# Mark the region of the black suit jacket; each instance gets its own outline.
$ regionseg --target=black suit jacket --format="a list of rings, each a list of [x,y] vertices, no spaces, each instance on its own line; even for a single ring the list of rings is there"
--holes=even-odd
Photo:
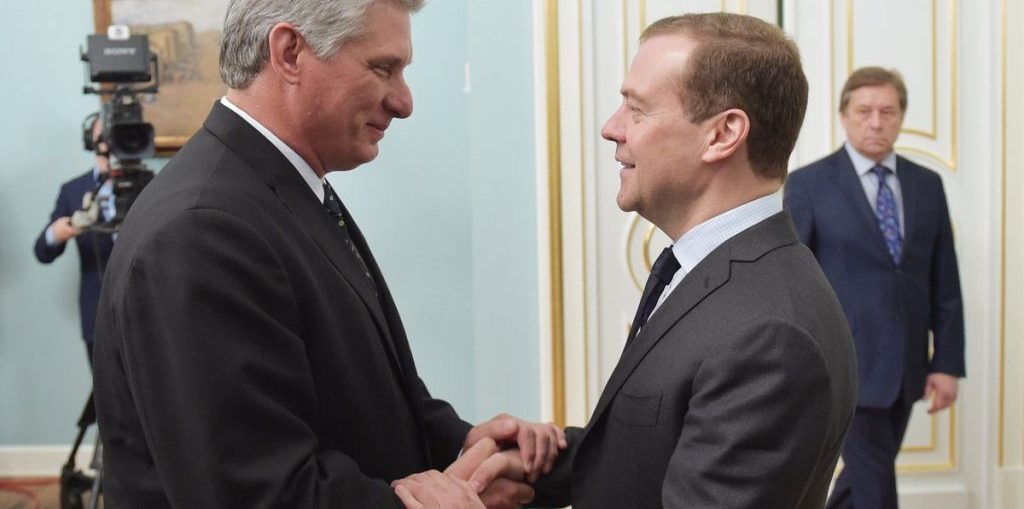
[[[95,360],[95,397],[104,450],[105,507],[255,508],[402,507],[387,482],[430,468],[442,469],[454,460],[469,428],[446,403],[432,398],[418,376],[399,315],[384,280],[356,224],[348,218],[352,237],[372,273],[377,293],[324,208],[295,169],[271,143],[237,115],[218,103],[202,128],[145,189],[126,218],[109,265],[99,311]]]
[[[96,311],[101,289],[101,273],[113,247],[112,236],[108,233],[98,233],[86,231],[74,238],[78,253],[81,277],[79,289],[79,311],[82,336],[86,343],[93,344]],[[34,247],[35,256],[41,263],[49,264],[62,254],[66,247],[66,242],[50,247],[46,242],[45,231],[57,218],[70,216],[82,207],[83,196],[88,192],[98,191],[98,184],[93,176],[93,169],[85,173],[63,184],[59,192],[49,221],[37,237]]]
[[[895,264],[888,250],[860,180],[844,147],[837,152],[792,173],[787,182],[785,200],[801,239],[814,253],[837,294],[850,324],[857,349],[860,387],[859,405],[863,407],[888,408],[901,394],[908,405],[922,397],[927,373],[940,372],[959,377],[965,375],[963,306],[952,229],[940,175],[898,156],[896,168],[903,200],[904,227],[901,260]],[[929,331],[933,334],[934,355],[929,358]]]
[[[856,372],[852,339],[835,296],[810,252],[799,243],[788,215],[780,212],[723,243],[688,273],[633,341],[627,345],[600,398],[586,429],[570,429],[570,447],[560,458],[553,473],[537,482],[538,504],[549,506],[571,505],[576,509],[607,508],[764,508],[807,509],[822,507],[856,400]]]

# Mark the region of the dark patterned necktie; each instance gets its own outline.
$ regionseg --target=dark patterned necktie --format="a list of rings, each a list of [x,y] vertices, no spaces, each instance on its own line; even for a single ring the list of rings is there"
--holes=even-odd
[[[627,338],[627,345],[634,339],[638,332],[646,323],[653,311],[663,291],[674,275],[679,270],[680,265],[673,252],[671,246],[663,250],[653,265],[642,295],[631,329]]]
[[[895,197],[893,192],[886,181],[886,176],[889,170],[881,165],[876,165],[870,170],[877,176],[879,184],[875,212],[885,243],[894,263],[899,263],[901,256],[902,240]]]
[[[350,236],[345,220],[343,211],[340,200],[329,184],[325,179],[324,186],[324,205],[327,211],[338,226],[342,236],[344,244],[349,248],[354,256],[358,261],[362,270],[373,286],[376,292],[376,285],[366,263],[356,247]]]

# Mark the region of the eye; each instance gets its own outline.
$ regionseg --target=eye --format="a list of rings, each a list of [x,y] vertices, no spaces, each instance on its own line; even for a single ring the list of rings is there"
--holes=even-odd
[[[394,71],[393,67],[389,65],[383,64],[378,64],[371,67],[372,71],[379,76],[386,79],[391,77]]]

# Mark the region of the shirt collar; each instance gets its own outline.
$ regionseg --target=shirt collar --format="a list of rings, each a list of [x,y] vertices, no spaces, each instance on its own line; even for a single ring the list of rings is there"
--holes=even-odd
[[[251,125],[274,145],[298,171],[300,175],[320,201],[324,203],[324,180],[318,176],[312,168],[301,156],[263,125],[233,103],[225,96],[220,99],[221,104],[230,109]]]
[[[880,164],[896,174],[897,170],[896,165],[897,160],[895,151],[890,151],[881,161],[877,163],[857,150],[847,141],[844,146],[851,160],[858,175],[863,176],[871,170],[875,165]]]
[[[687,232],[672,246],[673,252],[684,273],[688,273],[710,253],[724,242],[741,232],[783,210],[782,190],[753,200],[712,218],[698,225]]]

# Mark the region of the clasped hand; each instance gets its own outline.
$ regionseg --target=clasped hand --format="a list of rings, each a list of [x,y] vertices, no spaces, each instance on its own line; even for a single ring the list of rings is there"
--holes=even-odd
[[[396,494],[409,509],[462,508],[479,508],[502,509],[517,508],[533,499],[534,491],[530,485],[543,473],[549,473],[559,453],[567,444],[563,430],[553,424],[530,423],[502,414],[473,428],[467,436],[461,456],[442,473],[435,471],[424,472],[393,482]]]

